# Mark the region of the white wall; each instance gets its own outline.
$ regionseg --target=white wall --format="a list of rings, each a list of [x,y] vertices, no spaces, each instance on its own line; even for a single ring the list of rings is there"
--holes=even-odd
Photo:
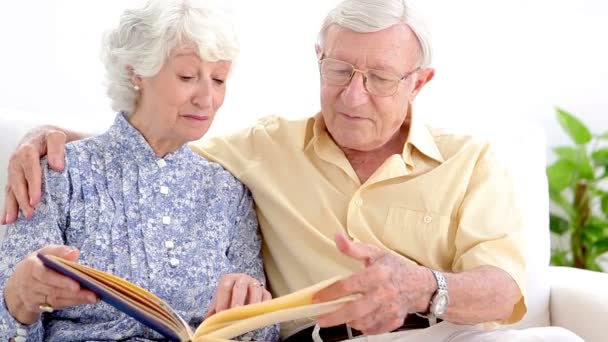
[[[498,1],[466,0],[419,0],[415,2],[426,18],[434,38],[436,77],[417,101],[418,114],[439,125],[461,124],[475,120],[530,120],[541,124],[547,129],[550,145],[567,141],[553,120],[553,105],[559,105],[579,115],[596,130],[608,130],[608,51],[605,42],[608,38],[608,4],[601,0],[520,0]],[[32,0],[14,1],[3,0],[0,16],[0,107],[39,112],[50,122],[68,122],[72,116],[88,116],[88,126],[101,130],[113,119],[102,84],[103,72],[98,56],[100,38],[103,31],[114,25],[120,12],[133,1]],[[312,115],[318,108],[318,81],[313,47],[318,27],[326,11],[336,4],[336,0],[283,1],[279,0],[235,0],[241,31],[242,54],[230,84],[227,100],[210,134],[217,134],[249,124],[257,117],[273,113],[291,117]]]

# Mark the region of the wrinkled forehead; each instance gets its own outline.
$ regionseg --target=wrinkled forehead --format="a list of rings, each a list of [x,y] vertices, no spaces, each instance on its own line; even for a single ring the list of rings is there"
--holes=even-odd
[[[419,62],[420,56],[420,46],[417,38],[411,29],[406,24],[397,24],[385,29],[379,31],[362,33],[334,24],[329,27],[326,34],[323,50],[324,55],[333,58],[344,60],[356,65],[363,63],[370,68],[375,68],[381,66],[398,67],[400,70],[403,67],[413,67]]]

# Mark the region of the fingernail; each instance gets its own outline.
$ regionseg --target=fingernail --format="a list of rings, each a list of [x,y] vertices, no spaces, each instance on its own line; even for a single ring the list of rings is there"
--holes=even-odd
[[[74,253],[76,250],[76,249],[70,246],[65,246],[64,251],[65,255],[69,255]]]

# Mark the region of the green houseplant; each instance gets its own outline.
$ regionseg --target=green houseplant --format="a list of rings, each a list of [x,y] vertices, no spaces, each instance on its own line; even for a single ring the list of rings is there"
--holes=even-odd
[[[608,192],[605,185],[608,180],[608,148],[606,144],[608,140],[608,131],[595,136],[578,118],[562,109],[556,107],[556,116],[561,126],[571,139],[573,144],[569,146],[560,146],[553,149],[557,159],[554,163],[547,167],[550,197],[553,204],[550,216],[550,231],[566,239],[568,247],[557,248],[553,247],[551,261],[553,265],[574,267],[602,271],[596,259],[602,254],[608,252]]]

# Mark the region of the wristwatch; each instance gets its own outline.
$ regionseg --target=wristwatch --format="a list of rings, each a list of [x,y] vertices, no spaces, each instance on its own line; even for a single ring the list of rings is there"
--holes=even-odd
[[[448,308],[449,302],[449,298],[447,284],[445,277],[442,273],[434,270],[431,270],[436,280],[437,284],[437,288],[436,292],[432,295],[430,303],[427,317],[431,326],[437,323],[437,318],[441,318],[446,312]]]

